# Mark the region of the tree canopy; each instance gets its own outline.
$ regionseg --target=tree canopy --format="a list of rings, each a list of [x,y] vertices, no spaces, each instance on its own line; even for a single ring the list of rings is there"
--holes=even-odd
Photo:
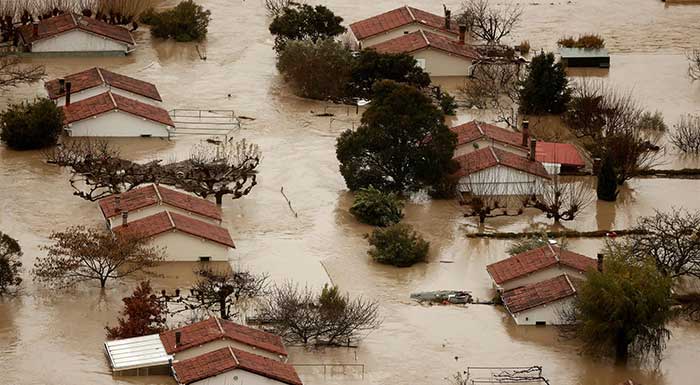
[[[385,193],[370,186],[366,188],[362,188],[356,192],[354,202],[349,212],[362,222],[375,226],[385,227],[399,222],[403,216],[403,203],[399,197],[393,193]]]
[[[452,171],[452,158],[456,143],[456,137],[443,122],[444,115],[435,106],[429,98],[413,87],[391,81],[382,81],[375,85],[372,103],[362,116],[361,124],[356,131],[347,130],[337,139],[336,154],[340,164],[340,170],[350,190],[357,190],[371,185],[381,190],[398,192],[413,191],[440,183],[444,177]]]
[[[386,228],[378,228],[366,237],[371,248],[368,250],[368,254],[376,261],[380,263],[393,265],[399,267],[408,267],[416,263],[425,261],[428,255],[429,247],[429,242],[425,241],[410,225],[402,224],[396,224]]]
[[[521,113],[534,115],[543,114],[559,114],[565,111],[568,103],[571,97],[571,91],[568,84],[568,80],[563,66],[560,62],[556,62],[553,53],[542,53],[533,57],[531,62],[528,66],[528,73],[526,78],[521,82],[519,94]]]
[[[22,263],[19,259],[23,254],[20,246],[18,242],[7,234],[0,232],[0,296],[7,293],[12,289],[21,284],[22,280],[20,274]]]
[[[416,61],[411,55],[404,53],[380,53],[372,49],[366,49],[361,51],[355,60],[355,64],[352,69],[350,84],[350,93],[352,96],[371,100],[373,87],[377,81],[386,80],[391,80],[400,83],[404,83],[420,89],[430,85],[430,76],[418,66]]]
[[[21,64],[20,59],[16,57],[4,56],[0,58],[0,91],[6,90],[7,88],[16,87],[22,84],[28,84],[36,82],[42,79],[45,75],[45,70],[43,66],[39,65],[35,65],[29,66]]]
[[[151,34],[156,37],[165,39],[172,38],[179,42],[202,41],[206,36],[211,13],[200,5],[196,4],[193,0],[184,0],[172,9],[157,13],[151,10],[148,14],[142,16],[141,20],[146,23],[151,25]]]
[[[56,144],[63,127],[63,111],[47,98],[42,98],[32,102],[24,102],[12,105],[6,110],[0,114],[0,139],[10,147],[16,150],[28,150],[45,148]]]
[[[345,32],[346,28],[342,26],[342,17],[337,16],[330,10],[322,5],[313,6],[306,4],[294,4],[284,8],[282,12],[275,16],[269,27],[270,33],[275,36],[275,51],[279,53],[284,50],[288,41],[293,40],[309,40],[314,43],[321,40],[332,38]]]
[[[133,292],[131,296],[123,298],[124,308],[121,312],[121,317],[118,318],[116,327],[105,327],[108,339],[118,339],[135,337],[158,333],[165,330],[165,306],[154,293],[152,289],[149,281],[142,281]]]

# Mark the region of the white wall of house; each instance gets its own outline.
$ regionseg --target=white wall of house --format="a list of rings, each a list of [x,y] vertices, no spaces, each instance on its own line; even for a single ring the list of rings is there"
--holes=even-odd
[[[196,262],[200,260],[200,257],[210,257],[210,261],[228,261],[231,253],[231,248],[212,241],[206,240],[177,230],[173,230],[153,237],[150,242],[151,245],[161,247],[165,250],[165,260],[172,262]]]
[[[457,76],[468,77],[472,61],[462,56],[451,54],[444,51],[428,47],[428,48],[410,54],[419,62],[424,62],[424,70],[432,77]]]
[[[548,268],[537,271],[527,275],[504,283],[499,286],[494,283],[494,287],[500,290],[505,291],[511,290],[523,286],[536,283],[565,274],[572,278],[585,279],[585,273],[567,266],[561,264],[557,264]]]
[[[141,136],[164,137],[169,137],[168,126],[139,117],[133,115],[122,111],[111,111],[106,113],[72,123],[66,128],[70,136],[119,137],[137,137]]]
[[[159,213],[165,210],[179,214],[185,215],[208,223],[219,225],[221,221],[194,213],[166,204],[157,204],[128,212],[128,222],[130,222]],[[107,220],[108,226],[109,227],[122,225],[122,216],[120,214]]]
[[[546,325],[559,325],[563,323],[561,319],[561,311],[572,304],[575,296],[571,296],[560,300],[523,311],[512,315],[517,325],[536,325],[543,322]]]
[[[473,193],[481,195],[504,196],[520,195],[524,193],[531,194],[541,192],[543,184],[547,182],[546,178],[538,176],[508,167],[497,165],[465,176],[460,178],[458,186],[459,191],[465,193]]]
[[[122,52],[126,53],[129,49],[129,45],[125,43],[77,29],[32,43],[31,52]]]
[[[192,383],[192,385],[286,385],[285,383],[249,372],[239,369],[235,369],[209,378],[198,381]]]
[[[230,346],[230,347],[278,361],[284,362],[285,359],[274,353],[239,342],[228,339],[220,339],[196,347],[190,348],[181,352],[175,353],[175,359],[179,360],[183,360],[191,358],[216,350]]]
[[[421,30],[433,32],[435,33],[457,41],[459,36],[444,32],[443,30],[434,28],[417,23],[412,23],[383,33],[368,37],[363,40],[359,40],[363,49],[396,38]]]
[[[456,147],[454,155],[455,157],[467,154],[486,147],[492,147],[506,151],[522,156],[528,156],[528,150],[523,148],[518,147],[506,144],[501,142],[489,140],[484,138],[481,138],[472,142],[463,144]]]
[[[71,104],[103,93],[108,91],[112,91],[112,93],[145,103],[157,106],[160,106],[162,103],[156,100],[139,95],[119,88],[107,86],[104,84],[77,92],[71,92]],[[59,107],[65,105],[65,97],[62,96],[54,100]]]

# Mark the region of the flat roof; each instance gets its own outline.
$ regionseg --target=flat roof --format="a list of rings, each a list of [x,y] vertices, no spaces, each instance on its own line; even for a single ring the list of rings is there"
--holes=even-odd
[[[113,370],[116,371],[165,365],[169,363],[174,357],[167,353],[161,341],[159,334],[150,335],[110,341],[105,342],[105,347],[110,364]]]
[[[590,58],[609,57],[608,50],[604,48],[600,49],[569,48],[564,47],[560,47],[559,50],[560,56],[563,58]]]

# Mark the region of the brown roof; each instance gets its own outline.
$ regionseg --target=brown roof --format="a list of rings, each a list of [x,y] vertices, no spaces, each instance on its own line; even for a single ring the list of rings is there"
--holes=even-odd
[[[554,246],[547,245],[542,247],[530,250],[516,255],[489,265],[486,267],[488,272],[496,284],[501,284],[547,268],[559,264],[564,265],[579,271],[584,272],[591,268],[595,268],[598,265],[596,260],[577,253]]]
[[[157,185],[149,185],[120,194],[120,204],[118,208],[116,205],[116,195],[112,195],[99,200],[98,203],[105,218],[112,218],[121,215],[121,211],[135,211],[139,209],[163,203],[196,214],[218,220],[222,220],[221,209],[216,204],[205,199],[194,196]]]
[[[522,134],[507,130],[503,128],[490,124],[474,120],[463,124],[451,128],[451,130],[458,135],[458,146],[472,142],[479,139],[484,138],[524,149],[528,147],[522,145]]]
[[[64,123],[68,124],[95,116],[114,110],[120,110],[136,116],[169,126],[174,128],[174,124],[167,111],[161,108],[119,95],[107,92],[88,98],[78,101],[62,107],[65,116]]]
[[[513,314],[539,306],[560,300],[576,294],[576,289],[567,275],[564,274],[559,276],[540,282],[506,291],[502,294],[502,298],[504,305]]]
[[[578,167],[583,167],[585,164],[579,152],[573,144],[538,141],[536,144],[536,159],[541,162],[550,163],[557,163],[565,166]]]
[[[470,153],[453,158],[460,165],[460,169],[455,175],[459,177],[465,176],[492,167],[500,165],[534,175],[549,179],[549,175],[543,165],[538,161],[531,161],[527,158],[516,154],[493,147],[489,146]]]
[[[126,226],[117,226],[112,229],[116,232],[125,232],[145,237],[152,237],[171,230],[176,230],[230,247],[234,248],[235,246],[228,230],[220,226],[212,224],[193,218],[167,211],[164,211],[159,213],[130,222]]]
[[[221,339],[229,339],[279,355],[287,356],[287,352],[282,340],[279,336],[256,329],[238,324],[233,322],[213,317],[206,320],[176,329],[163,332],[160,335],[161,340],[168,354],[172,354],[213,341]],[[176,346],[175,341],[175,331],[181,331],[181,343]]]
[[[95,67],[84,71],[66,76],[64,79],[71,82],[71,92],[78,92],[98,86],[105,85],[117,88],[139,95],[158,101],[163,101],[157,89],[153,84],[109,71],[102,68]],[[46,82],[45,87],[48,93],[50,99],[55,99],[65,96],[65,91],[60,93],[59,79],[54,79]]]
[[[69,13],[64,14],[39,21],[39,26],[38,36],[33,35],[33,25],[25,25],[20,27],[19,31],[24,42],[31,43],[55,36],[73,30],[78,29],[132,45],[136,44],[130,32],[125,28],[109,24],[102,21],[76,14]]]
[[[360,40],[410,24],[416,23],[437,29],[450,34],[458,35],[459,31],[458,26],[452,21],[450,29],[445,28],[445,18],[419,9],[407,6],[404,6],[388,12],[350,24],[350,28],[357,39]]]
[[[188,384],[218,375],[233,370],[239,369],[291,385],[303,385],[292,365],[230,347],[226,347],[188,359],[173,363],[173,369],[176,380],[181,384]]]
[[[469,46],[460,43],[435,33],[427,31],[421,30],[408,34],[374,45],[370,48],[382,53],[410,53],[424,49],[433,48],[451,54],[464,57],[470,59],[475,59],[479,57],[479,54]]]

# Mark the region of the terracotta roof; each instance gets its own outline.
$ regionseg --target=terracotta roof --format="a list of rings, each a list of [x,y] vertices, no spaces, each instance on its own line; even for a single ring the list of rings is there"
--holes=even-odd
[[[109,71],[102,68],[95,67],[84,71],[66,76],[64,79],[71,82],[71,92],[78,92],[95,87],[103,85],[120,89],[158,101],[163,101],[154,84]],[[45,83],[45,87],[48,93],[50,99],[55,99],[65,96],[65,92],[60,92],[59,79],[54,79]]]
[[[153,215],[129,222],[127,226],[118,226],[113,228],[113,232],[125,232],[135,234],[145,237],[152,237],[171,230],[176,230],[230,247],[234,248],[235,246],[228,230],[220,226],[212,224],[193,218],[167,211],[164,211]]]
[[[412,33],[403,35],[399,37],[374,45],[369,49],[374,49],[381,53],[410,53],[429,48],[433,48],[451,54],[471,59],[479,58],[479,54],[473,49],[469,45],[465,45],[438,34],[432,32],[420,30]]]
[[[598,265],[596,260],[577,253],[554,246],[547,245],[542,247],[527,251],[489,265],[486,267],[488,272],[496,284],[501,284],[547,268],[559,264],[564,265],[579,271],[584,272],[591,268],[595,268]]]
[[[445,28],[445,18],[419,9],[407,6],[404,6],[388,12],[350,24],[350,28],[357,39],[362,40],[372,36],[386,32],[409,24],[416,23],[437,29],[457,36],[459,33],[458,25],[452,21],[450,29]]]
[[[132,212],[142,208],[160,204],[161,203],[169,205],[196,214],[218,220],[222,220],[221,210],[216,204],[205,199],[197,197],[161,186],[153,185],[149,185],[120,194],[120,204],[118,208],[116,205],[116,195],[111,195],[98,201],[100,207],[105,218],[111,218],[120,216],[122,211]]]
[[[78,29],[132,45],[136,44],[130,32],[125,28],[109,24],[102,21],[76,14],[69,13],[64,14],[39,21],[39,26],[38,36],[33,36],[33,25],[25,25],[20,27],[19,31],[24,42],[31,43],[55,36],[70,31]]]
[[[534,175],[549,179],[549,175],[543,165],[537,161],[531,161],[527,158],[490,146],[453,158],[460,165],[460,169],[456,174],[457,177],[465,176],[492,167],[500,165]]]
[[[163,332],[159,335],[168,354],[172,354],[213,341],[221,339],[229,339],[279,355],[287,356],[287,352],[279,336],[256,329],[218,318],[213,317],[206,320],[176,329]],[[175,331],[181,331],[181,344],[176,346],[175,341]]]
[[[490,124],[474,120],[451,128],[449,129],[458,135],[458,141],[457,145],[463,145],[479,139],[484,138],[520,148],[527,149],[527,146],[522,146],[522,134],[518,133]]]
[[[567,166],[580,167],[586,166],[580,154],[574,145],[566,143],[559,143],[538,141],[536,144],[536,159],[541,162],[548,163],[556,163]]]
[[[174,128],[174,124],[167,111],[161,108],[109,92],[104,93],[72,103],[62,107],[65,116],[64,123],[68,124],[95,116],[114,110],[120,110],[136,116],[169,126]]]
[[[566,274],[559,276],[540,282],[507,291],[502,294],[502,300],[507,309],[513,314],[539,306],[554,302],[576,294],[576,289]]]
[[[173,369],[176,380],[181,384],[188,384],[208,378],[237,369],[249,372],[291,385],[303,385],[292,365],[230,347],[226,347],[188,359],[173,363]]]

